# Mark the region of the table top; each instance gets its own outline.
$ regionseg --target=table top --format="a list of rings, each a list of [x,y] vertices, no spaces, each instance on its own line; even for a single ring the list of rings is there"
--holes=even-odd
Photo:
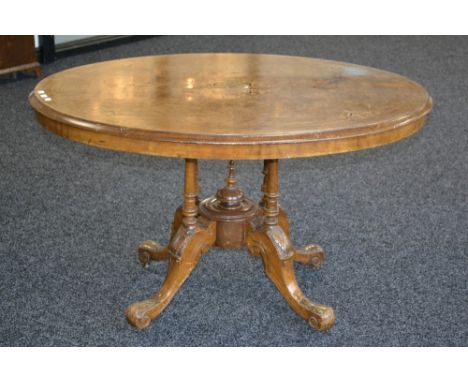
[[[76,67],[56,73],[39,82],[30,96],[30,101],[42,125],[60,135],[84,143],[112,149],[155,155],[204,159],[271,159],[323,155],[369,148],[393,142],[410,135],[422,127],[432,107],[431,97],[421,85],[405,77],[385,71],[347,63],[302,57],[255,54],[206,53],[202,54],[184,54],[138,57],[109,61]]]

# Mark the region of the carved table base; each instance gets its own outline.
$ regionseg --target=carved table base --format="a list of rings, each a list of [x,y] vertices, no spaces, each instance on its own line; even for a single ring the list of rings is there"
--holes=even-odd
[[[316,329],[322,331],[328,330],[336,320],[333,308],[312,301],[303,294],[296,280],[294,269],[294,261],[317,268],[323,264],[325,256],[321,247],[317,245],[309,245],[302,249],[295,249],[289,238],[289,223],[286,213],[278,206],[278,160],[265,160],[264,167],[263,198],[257,205],[244,196],[243,192],[237,188],[234,173],[234,164],[230,160],[225,186],[214,196],[199,203],[197,193],[197,160],[185,159],[184,204],[175,213],[169,245],[164,247],[152,241],[145,241],[140,244],[138,251],[138,258],[145,267],[152,261],[168,260],[168,268],[166,277],[158,292],[148,299],[130,305],[126,311],[127,320],[137,328],[142,329],[161,313],[196,266],[202,254],[212,246],[227,248],[238,248],[246,246],[251,254],[262,258],[265,272],[294,311]]]

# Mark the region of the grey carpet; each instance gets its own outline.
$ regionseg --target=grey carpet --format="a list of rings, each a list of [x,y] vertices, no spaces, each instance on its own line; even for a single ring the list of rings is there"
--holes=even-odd
[[[207,345],[260,346],[468,346],[468,133],[468,37],[240,37],[160,37],[62,59],[43,68],[46,75],[72,66],[121,57],[178,52],[213,51],[259,52],[310,56],[351,62],[394,71],[424,84],[432,95],[436,106],[423,131],[403,141],[377,149],[327,157],[281,161],[281,202],[291,217],[292,239],[297,246],[319,242],[327,252],[327,264],[318,272],[298,265],[295,271],[306,295],[336,308],[336,325],[327,333],[317,333],[293,313],[263,272],[260,260],[249,256],[245,251],[210,250],[169,306],[148,329],[140,333],[128,325],[123,316],[125,306],[156,291],[165,274],[165,263],[156,264],[144,271],[137,262],[135,249],[142,239],[154,239],[166,244],[173,212],[181,200],[183,161],[103,150],[65,140],[41,128],[35,120],[27,99],[37,80],[25,76],[0,82],[0,345],[7,346],[131,346],[203,346]],[[201,196],[209,196],[224,181],[225,161],[200,161]],[[259,198],[261,161],[238,162],[239,183],[251,197]]]

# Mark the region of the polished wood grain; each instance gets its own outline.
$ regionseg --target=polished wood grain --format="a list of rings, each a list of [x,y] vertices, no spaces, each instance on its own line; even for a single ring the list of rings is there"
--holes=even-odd
[[[30,96],[30,101],[43,125],[52,131],[67,138],[105,148],[163,156],[206,159],[270,159],[314,156],[370,148],[399,140],[413,133],[422,127],[432,105],[431,97],[421,85],[400,75],[366,67],[345,63],[301,57],[249,54],[180,54],[174,55],[141,57],[110,61],[77,67],[54,74],[39,82]]]

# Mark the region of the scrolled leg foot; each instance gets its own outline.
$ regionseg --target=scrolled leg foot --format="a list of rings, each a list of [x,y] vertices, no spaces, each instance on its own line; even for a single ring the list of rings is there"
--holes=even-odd
[[[259,255],[262,257],[266,275],[270,278],[289,305],[295,312],[309,323],[315,329],[321,331],[325,331],[331,328],[335,320],[335,315],[334,311],[331,307],[317,303],[307,298],[303,293],[298,284],[294,270],[294,263],[297,251],[293,247],[288,237],[281,227],[277,226],[269,227],[264,226],[251,232],[248,237],[247,242],[247,246],[250,252],[254,255]]]
[[[311,306],[311,312],[313,311],[308,321],[309,325],[310,325],[315,329],[319,331],[326,331],[330,329],[333,325],[335,321],[336,317],[334,311],[331,307],[315,303],[313,303],[313,309]]]
[[[294,260],[302,264],[308,265],[314,268],[320,268],[323,264],[325,260],[325,255],[324,251],[321,246],[314,244],[310,244],[312,245],[308,245],[301,249],[295,249],[294,254]]]
[[[147,299],[149,300],[144,300],[133,304],[128,307],[125,312],[126,317],[128,322],[135,327],[140,330],[144,329],[150,324],[152,319],[148,313],[156,304],[155,300]]]
[[[140,263],[145,267],[149,265],[151,261],[160,261],[168,259],[169,253],[167,247],[162,246],[154,241],[146,240],[139,244],[138,251],[138,258]]]

